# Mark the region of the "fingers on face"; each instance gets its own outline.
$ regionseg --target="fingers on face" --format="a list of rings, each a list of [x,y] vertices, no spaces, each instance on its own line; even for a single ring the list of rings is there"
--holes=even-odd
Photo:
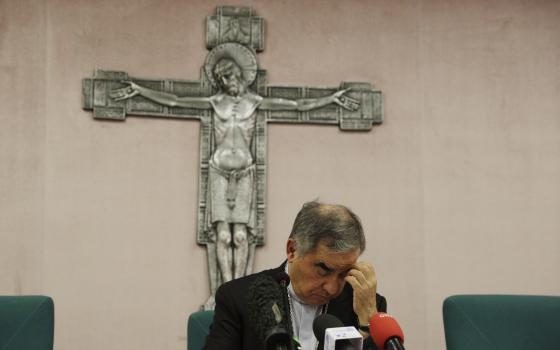
[[[347,272],[349,273],[347,274],[357,280],[356,281],[362,285],[366,283],[367,283],[367,279],[363,271],[355,268]]]
[[[366,261],[360,261],[356,263],[356,267],[361,270],[366,271],[374,272],[374,269],[372,264]]]
[[[345,278],[346,282],[348,282],[352,287],[355,290],[360,289],[358,288],[362,285],[361,284],[355,276],[348,274]]]
[[[376,285],[376,276],[375,271],[373,267],[370,263],[366,262],[360,261],[348,272],[348,276],[351,276],[356,279],[357,282],[364,285]]]

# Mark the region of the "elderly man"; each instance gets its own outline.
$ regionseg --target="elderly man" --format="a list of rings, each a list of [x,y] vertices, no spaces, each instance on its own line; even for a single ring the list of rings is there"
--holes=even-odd
[[[266,274],[275,276],[282,271],[286,271],[291,279],[286,291],[289,303],[293,333],[299,340],[304,350],[316,350],[319,343],[313,334],[312,325],[314,319],[321,314],[326,313],[334,315],[345,324],[357,327],[365,337],[364,349],[377,349],[366,332],[370,317],[378,312],[386,312],[386,299],[376,293],[377,283],[374,269],[369,263],[357,260],[365,248],[365,238],[361,224],[357,216],[349,209],[340,205],[332,205],[312,202],[304,205],[296,217],[292,230],[286,245],[287,260],[278,268],[265,271],[232,281],[221,286],[216,293],[216,306],[214,319],[205,349],[209,350],[234,349],[256,350],[263,347],[255,331],[256,326],[248,310],[248,291],[251,284],[259,275]]]

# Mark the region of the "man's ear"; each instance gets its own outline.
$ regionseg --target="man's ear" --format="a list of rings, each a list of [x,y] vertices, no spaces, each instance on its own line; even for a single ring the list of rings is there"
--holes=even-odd
[[[290,238],[287,242],[286,247],[287,261],[290,262],[294,260],[295,259],[296,251],[296,242],[295,240]]]

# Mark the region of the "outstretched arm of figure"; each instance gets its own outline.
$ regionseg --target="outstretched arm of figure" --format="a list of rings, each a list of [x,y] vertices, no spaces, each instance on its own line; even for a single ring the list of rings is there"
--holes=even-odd
[[[264,98],[260,104],[259,109],[268,110],[291,110],[306,111],[322,107],[329,104],[334,103],[348,110],[353,111],[357,110],[359,107],[359,101],[344,94],[351,89],[344,89],[338,91],[331,95],[319,98],[315,98],[292,100],[277,98]]]
[[[131,81],[124,81],[128,86],[119,89],[111,90],[110,97],[117,101],[119,101],[131,98],[137,95],[140,95],[160,104],[171,107],[178,107],[202,109],[207,109],[211,107],[210,101],[210,97],[179,97],[173,94],[154,90],[141,86]]]

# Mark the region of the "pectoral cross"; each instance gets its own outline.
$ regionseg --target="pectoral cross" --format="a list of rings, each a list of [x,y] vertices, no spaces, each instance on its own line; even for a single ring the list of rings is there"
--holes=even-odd
[[[206,246],[207,250],[211,294],[203,308],[213,309],[215,291],[222,282],[251,273],[256,246],[265,242],[267,123],[327,124],[338,125],[341,130],[370,130],[373,124],[382,123],[382,93],[372,88],[371,83],[343,82],[338,87],[322,88],[288,86],[278,87],[266,85],[266,71],[258,68],[256,54],[264,48],[263,19],[253,15],[251,7],[235,7],[225,6],[217,8],[217,15],[207,18],[207,44],[209,52],[199,81],[131,78],[126,72],[97,70],[92,78],[83,79],[83,109],[92,110],[95,119],[125,120],[128,115],[200,120],[201,126],[197,243]]]

